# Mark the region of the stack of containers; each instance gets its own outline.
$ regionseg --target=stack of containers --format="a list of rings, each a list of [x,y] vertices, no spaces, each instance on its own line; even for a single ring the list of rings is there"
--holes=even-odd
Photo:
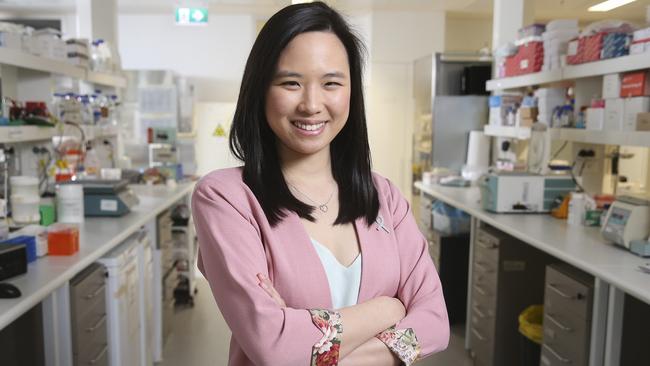
[[[31,224],[38,223],[40,220],[39,206],[40,200],[40,196],[38,186],[38,178],[26,176],[11,176],[10,181],[11,191],[10,200],[12,211],[12,217],[14,222],[18,224]]]
[[[514,76],[532,73],[541,71],[544,60],[544,47],[542,35],[546,27],[542,24],[533,24],[519,30],[518,39],[515,43],[518,47],[517,53],[506,58],[505,67],[505,77]]]
[[[66,60],[66,47],[65,43],[61,38],[61,32],[55,29],[50,28],[38,29],[40,30],[33,31],[30,42],[30,52],[35,55],[62,61]]]
[[[572,19],[562,19],[560,20],[553,20],[546,25],[546,31],[542,35],[544,47],[544,60],[542,70],[546,71],[560,68],[562,65],[561,60],[563,56],[567,54],[569,41],[579,36],[578,20]]]
[[[21,50],[23,46],[22,41],[22,35],[24,31],[24,27],[22,26],[10,23],[0,22],[0,47],[8,48],[10,49]]]
[[[534,95],[537,99],[538,110],[537,121],[551,127],[551,123],[553,112],[556,107],[564,105],[566,97],[566,89],[562,88],[540,88],[535,91]]]
[[[505,94],[501,95],[489,96],[489,124],[496,126],[511,126],[515,124],[515,115],[518,105],[521,103],[522,99],[521,95],[515,94]]]
[[[600,129],[618,131],[622,130],[623,121],[624,101],[620,98],[621,84],[621,75],[617,73],[603,76],[602,95],[605,104],[604,111],[604,120]],[[595,123],[591,123],[594,128],[599,126]],[[591,118],[596,118],[599,116],[594,116]]]
[[[624,99],[624,108],[622,126],[622,131],[633,131],[637,130],[637,119],[639,114],[650,112],[650,71],[646,70],[634,72],[624,74],[621,80],[621,95]]]
[[[89,68],[90,63],[89,62],[89,43],[87,39],[78,39],[73,38],[66,40],[66,46],[67,58],[68,62],[74,65],[79,66],[86,68]]]
[[[632,38],[632,42],[630,48],[630,54],[640,54],[646,52],[650,52],[650,27],[641,29],[634,32]]]

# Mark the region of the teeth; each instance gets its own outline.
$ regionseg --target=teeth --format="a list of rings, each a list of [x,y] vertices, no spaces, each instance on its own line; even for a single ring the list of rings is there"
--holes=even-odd
[[[310,131],[312,131],[320,129],[326,123],[322,122],[314,125],[307,124],[303,124],[298,122],[293,122],[294,126],[295,126],[303,130]]]

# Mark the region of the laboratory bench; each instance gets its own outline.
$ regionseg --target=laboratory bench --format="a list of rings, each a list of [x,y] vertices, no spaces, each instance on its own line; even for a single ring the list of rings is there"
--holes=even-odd
[[[194,182],[182,182],[172,187],[162,186],[130,185],[131,190],[139,197],[139,204],[133,207],[129,213],[120,217],[86,217],[84,222],[79,225],[79,234],[80,246],[78,252],[70,256],[45,256],[28,265],[28,273],[2,281],[16,285],[23,295],[14,299],[0,299],[0,331],[36,306],[42,307],[42,317],[45,359],[47,365],[71,365],[70,286],[70,280],[144,226],[155,232],[156,218],[178,202],[186,202],[194,187]]]
[[[630,342],[621,340],[627,328],[634,327],[635,320],[625,314],[628,308],[635,308],[635,314],[641,314],[645,316],[650,313],[650,274],[644,273],[639,267],[649,261],[630,252],[625,249],[607,242],[601,235],[599,228],[568,225],[566,221],[557,219],[547,214],[497,214],[483,210],[480,200],[480,191],[478,187],[448,187],[437,185],[427,185],[417,181],[414,186],[419,189],[422,201],[433,198],[464,211],[471,216],[469,247],[467,318],[471,320],[473,288],[473,262],[479,247],[477,236],[484,227],[495,229],[538,250],[546,256],[550,256],[549,265],[554,261],[563,262],[593,277],[593,290],[591,290],[589,311],[591,315],[588,366],[609,366],[626,365],[623,361],[627,356],[621,357],[621,350],[629,346]],[[471,321],[466,321],[465,348],[471,349],[472,328]],[[541,364],[561,364],[561,361]]]

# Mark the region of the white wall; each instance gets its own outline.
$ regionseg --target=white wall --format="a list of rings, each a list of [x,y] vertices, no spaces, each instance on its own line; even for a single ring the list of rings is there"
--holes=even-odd
[[[492,19],[482,18],[461,18],[448,16],[446,19],[445,40],[445,51],[477,51],[486,46],[491,50],[492,36]]]
[[[118,19],[119,47],[124,69],[169,69],[186,76],[196,85],[195,94],[198,101],[208,101],[229,102],[236,101],[246,60],[255,38],[255,18],[251,15],[232,14],[228,15],[210,14],[209,25],[196,27],[175,25],[172,14],[161,15],[155,14],[121,14]]]

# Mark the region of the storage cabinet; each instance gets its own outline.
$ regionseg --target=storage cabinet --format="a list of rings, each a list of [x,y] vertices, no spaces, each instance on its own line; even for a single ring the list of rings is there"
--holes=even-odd
[[[552,257],[522,242],[487,225],[483,225],[477,230],[474,246],[474,254],[472,266],[471,310],[469,330],[470,347],[476,366],[516,366],[520,365],[518,348],[521,335],[518,332],[518,316],[528,306],[542,303],[544,294],[544,276],[545,266],[553,261]]]
[[[468,234],[453,236],[442,236],[438,231],[432,231],[430,235],[429,250],[438,272],[442,284],[444,296],[447,308],[450,324],[464,323],[466,318],[468,273],[469,257],[469,245],[470,239]]]
[[[576,366],[589,365],[589,347],[593,298],[593,277],[567,265],[555,264],[547,267],[546,271],[543,332],[544,332],[541,360],[541,366],[572,364]]]
[[[72,334],[73,356],[74,365],[108,365],[108,342],[106,300],[106,270],[102,265],[93,264],[76,276],[70,282],[71,330]]]

